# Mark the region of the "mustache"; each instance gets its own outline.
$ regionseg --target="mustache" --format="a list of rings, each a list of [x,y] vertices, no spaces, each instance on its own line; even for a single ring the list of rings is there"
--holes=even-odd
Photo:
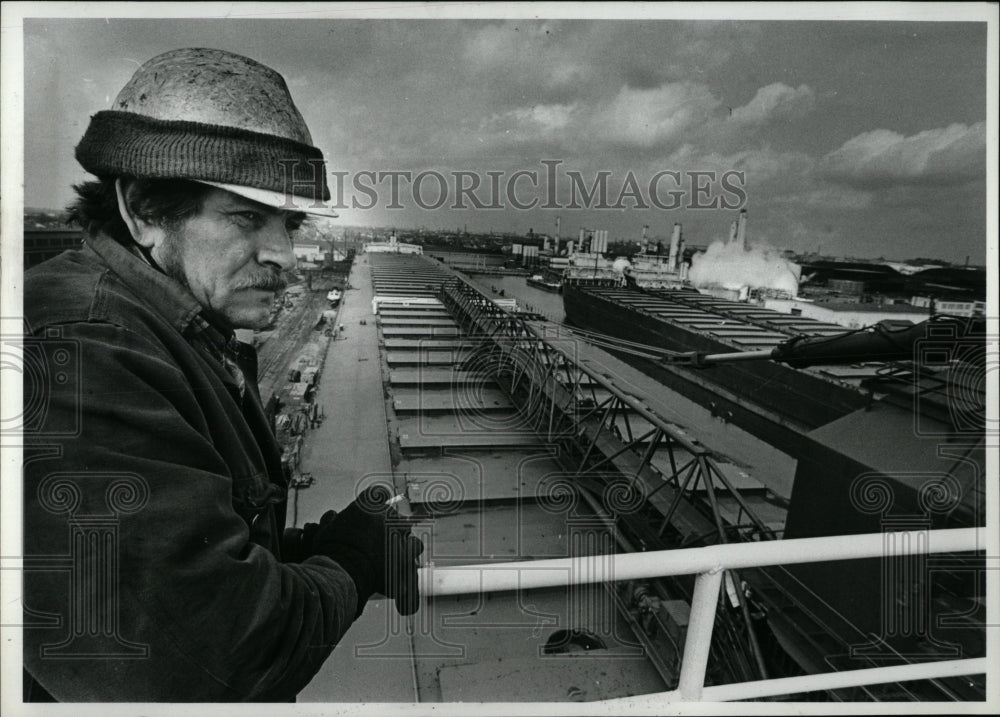
[[[241,279],[235,284],[234,289],[237,290],[254,289],[272,291],[279,291],[286,288],[287,282],[281,273],[277,273],[268,271],[262,271],[251,274]]]

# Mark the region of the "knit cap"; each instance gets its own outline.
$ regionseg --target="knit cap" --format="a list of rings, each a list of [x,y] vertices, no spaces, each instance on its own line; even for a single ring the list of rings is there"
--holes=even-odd
[[[85,169],[98,177],[133,176],[147,178],[182,178],[209,184],[274,207],[327,216],[338,216],[323,203],[330,199],[323,154],[316,147],[280,73],[249,58],[225,51],[205,48],[186,48],[163,53],[142,65],[117,96],[110,110],[96,112],[76,150],[76,158]]]

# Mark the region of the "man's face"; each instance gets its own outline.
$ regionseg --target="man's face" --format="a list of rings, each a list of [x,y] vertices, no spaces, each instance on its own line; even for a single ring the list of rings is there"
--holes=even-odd
[[[277,210],[214,187],[206,197],[200,213],[184,222],[177,230],[168,232],[153,250],[153,256],[166,272],[186,285],[200,303],[216,317],[233,328],[261,328],[266,326],[275,294],[286,286],[280,273],[296,266],[290,239],[305,217],[302,213]]]

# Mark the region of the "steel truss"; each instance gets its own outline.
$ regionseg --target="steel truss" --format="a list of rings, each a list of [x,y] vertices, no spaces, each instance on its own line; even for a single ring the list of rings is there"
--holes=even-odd
[[[461,278],[442,285],[441,300],[469,336],[478,339],[477,364],[489,367],[500,385],[509,393],[535,431],[557,447],[559,460],[575,473],[578,491],[598,515],[604,517],[625,551],[632,552],[723,543],[775,540],[778,536],[757,515],[716,464],[707,448],[691,440],[635,396],[616,386],[610,378],[583,364],[573,351],[577,337],[548,337],[532,315],[507,312]],[[725,609],[721,595],[711,647],[714,682],[719,684],[735,680],[768,679],[766,661],[750,614],[759,605],[751,605],[738,571],[728,569],[729,593],[738,603],[732,611]],[[756,596],[772,610],[805,610],[775,582],[786,573],[782,567],[749,569],[745,575]],[[631,582],[614,596],[620,605],[636,608],[634,597],[651,585],[661,598],[678,597],[693,600],[695,582],[656,580],[643,583]],[[915,699],[909,686],[859,687],[868,699]],[[727,523],[720,509],[718,489],[722,488],[739,503],[736,523]],[[947,687],[936,681],[925,683],[924,699],[958,699]],[[836,631],[819,636],[802,628],[801,639],[816,646],[841,639]],[[654,662],[663,673],[663,659],[652,655],[657,646],[646,642]],[[666,454],[668,470],[662,461],[652,463],[657,454]],[[703,486],[704,500],[695,493],[699,485]]]
[[[572,348],[579,339],[544,337],[526,316],[505,311],[469,284],[456,280],[443,285],[441,300],[468,335],[477,339],[476,366],[489,366],[500,384],[521,408],[521,414],[538,434],[559,447],[558,458],[574,472],[579,491],[598,515],[610,518],[615,533],[628,551],[775,538],[773,530],[763,523],[714,462],[708,449],[693,441],[635,397],[577,359]],[[723,610],[713,646],[714,663],[738,679],[767,678],[767,670],[738,573],[731,572],[740,618],[736,619]],[[740,504],[737,524],[727,524],[720,511],[717,491],[721,485]],[[657,584],[661,598],[679,592],[690,601],[694,582],[684,581],[670,589]],[[665,455],[669,470],[652,463],[658,452]],[[708,502],[694,497],[699,484],[703,487]],[[630,596],[637,592],[632,584],[624,592]]]

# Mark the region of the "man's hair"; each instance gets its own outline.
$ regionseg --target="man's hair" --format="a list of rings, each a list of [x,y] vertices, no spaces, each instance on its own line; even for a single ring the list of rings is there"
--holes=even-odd
[[[200,212],[205,198],[211,189],[207,184],[181,179],[155,179],[122,177],[124,193],[130,210],[137,217],[148,223],[175,231],[182,223]],[[90,181],[73,186],[78,198],[67,208],[69,221],[78,225],[89,235],[103,232],[125,246],[133,243],[132,236],[120,215],[114,178],[104,178],[97,181]]]

